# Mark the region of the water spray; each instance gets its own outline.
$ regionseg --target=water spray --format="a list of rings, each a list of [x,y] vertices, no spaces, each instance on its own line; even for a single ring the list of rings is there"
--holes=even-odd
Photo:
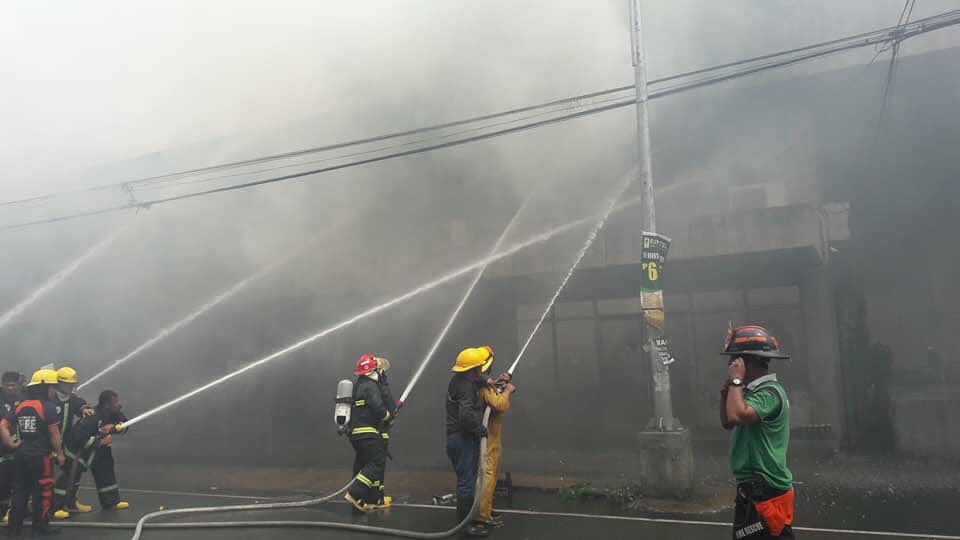
[[[262,274],[258,272],[238,282],[228,289],[211,299],[194,311],[171,325],[161,330],[152,337],[122,357],[114,361],[89,378],[77,387],[78,391],[82,389],[144,351],[193,321],[217,305],[239,292]]]
[[[127,226],[121,226],[89,249],[34,290],[24,299],[0,316],[0,331],[29,307],[64,281],[86,262],[94,257],[108,246],[125,230]]]
[[[435,339],[429,350],[408,383],[399,400],[400,407],[404,403],[421,376],[464,306],[487,268],[488,264],[483,264],[477,271],[459,303],[451,314],[448,320]],[[512,230],[519,217],[524,211],[533,197],[534,191],[527,196],[507,225],[489,252],[488,257],[496,255],[502,244]]]
[[[549,301],[540,317],[507,372],[512,376],[523,355],[571,277],[593,243],[609,217],[617,207],[617,202],[631,184],[636,175],[634,171],[627,175],[615,195],[610,199],[605,211],[597,221],[577,255],[572,265]]]
[[[241,280],[208,301],[184,317],[158,332],[152,337],[122,357],[114,361],[97,373],[78,386],[76,390],[81,390],[109,372],[130,360],[183,327],[189,324],[216,306],[235,295],[253,283],[302,253],[316,241],[318,237],[314,237],[299,248],[269,265]]]
[[[611,212],[608,207],[607,213],[598,216],[594,215],[559,226],[529,238],[497,253],[474,262],[417,287],[405,293],[346,319],[316,334],[312,335],[197,388],[181,396],[147,411],[125,423],[126,428],[139,422],[190,398],[204,391],[227,381],[323,338],[328,335],[339,330],[460,277],[474,270],[511,255],[530,246],[543,242],[563,233],[592,222],[599,217],[604,220]],[[638,204],[640,200],[638,197],[615,207],[624,208]]]

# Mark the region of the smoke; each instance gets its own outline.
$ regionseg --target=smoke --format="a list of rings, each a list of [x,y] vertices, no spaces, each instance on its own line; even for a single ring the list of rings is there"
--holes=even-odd
[[[87,250],[29,293],[25,298],[9,309],[0,316],[0,330],[7,326],[10,322],[20,315],[32,305],[60,285],[89,260],[97,256],[111,244],[121,234],[122,228],[111,233]]]
[[[636,162],[635,113],[625,109],[483,142],[287,182],[141,210],[138,223],[5,326],[0,338],[2,366],[26,371],[48,362],[78,368],[82,381],[117,359],[136,356],[84,388],[87,399],[107,386],[120,392],[130,417],[235,372],[324,328],[338,329],[202,396],[143,423],[130,443],[143,459],[339,465],[347,446],[319,426],[334,386],[361,353],[390,357],[395,390],[404,387],[462,295],[468,279],[455,279],[343,328],[336,324],[485,256],[534,185],[539,187],[509,236],[517,239],[603,209],[604,197]],[[625,1],[440,3],[426,0],[335,5],[292,2],[244,5],[222,2],[95,7],[12,4],[0,8],[0,60],[9,74],[0,92],[5,132],[0,168],[10,173],[0,187],[0,200],[122,181],[421,126],[631,83]],[[669,236],[699,216],[770,206],[844,201],[852,158],[871,135],[887,56],[865,69],[875,51],[869,50],[651,102],[653,166],[661,230]],[[517,384],[523,388],[510,412],[511,450],[577,449],[635,449],[634,434],[605,428],[645,422],[644,379],[633,318],[619,313],[584,330],[577,300],[607,293],[611,283],[595,279],[595,260],[641,227],[634,210],[612,216],[558,301],[574,314],[539,332],[526,351]],[[651,79],[894,24],[903,0],[716,2],[644,2],[645,35]],[[541,314],[584,241],[579,229],[492,264],[439,347],[400,423],[395,450],[403,463],[447,466],[438,448],[447,365],[462,346],[491,343],[501,361],[513,359],[534,324],[517,314],[522,309]],[[22,301],[78,254],[133,216],[127,213],[1,233],[0,297],[5,307]],[[715,383],[706,372],[676,380],[678,414],[691,427],[714,421]],[[699,325],[674,343],[691,351],[677,361],[688,374],[710,344],[714,312],[673,317]],[[915,72],[893,100],[892,117],[929,103],[934,70]],[[315,236],[308,250],[223,301],[222,296]],[[955,31],[905,43],[906,58],[956,38]],[[119,189],[85,195],[79,202],[126,201],[128,194]],[[951,9],[950,1],[923,0],[913,18]],[[943,119],[930,112],[912,125],[920,134]],[[948,155],[950,136],[924,139],[925,157],[933,157],[932,139],[946,141],[937,151]],[[38,200],[30,211],[56,213],[58,203]],[[864,220],[881,221],[880,195]],[[583,411],[612,411],[600,423]],[[897,157],[910,157],[911,148],[902,138]],[[18,217],[0,205],[4,224]],[[955,74],[955,66],[944,60],[939,72]],[[559,400],[557,389],[583,399]],[[569,425],[583,426],[571,443]],[[601,348],[602,363],[586,355]],[[914,170],[930,170],[917,156]]]

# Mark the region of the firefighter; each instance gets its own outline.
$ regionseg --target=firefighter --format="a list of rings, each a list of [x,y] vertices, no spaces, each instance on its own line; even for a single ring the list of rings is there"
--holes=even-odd
[[[34,534],[47,534],[58,531],[49,529],[50,512],[52,503],[53,463],[54,458],[61,467],[64,462],[61,446],[59,423],[54,402],[56,398],[57,372],[51,369],[42,369],[35,372],[27,386],[27,398],[17,406],[13,419],[19,432],[20,444],[15,453],[15,483],[8,527],[8,532],[11,537],[21,536],[28,502],[32,497],[32,528]],[[12,428],[6,419],[7,427]]]
[[[790,358],[780,348],[778,341],[765,328],[758,326],[745,326],[729,330],[723,355],[730,357],[727,380],[722,387],[720,410],[722,427],[732,431],[729,457],[733,474],[737,483],[733,535],[734,540],[749,539],[794,538],[792,528],[794,499],[793,476],[786,463],[790,425],[790,403],[786,392],[774,373],[769,372],[769,360]]]
[[[510,407],[510,395],[516,391],[516,387],[510,383],[512,376],[508,373],[504,373],[495,379],[486,378],[487,385],[480,391],[484,402],[491,410],[487,426],[488,434],[484,489],[477,518],[488,528],[498,528],[504,526],[499,514],[494,512],[492,506],[497,480],[499,475],[502,451],[502,426],[504,414]],[[492,347],[486,346],[482,348],[489,352],[489,358],[483,365],[481,370],[485,378],[489,377],[494,360]]]
[[[112,450],[113,434],[127,432],[121,425],[128,420],[122,411],[122,406],[118,394],[111,390],[104,390],[99,396],[97,405],[92,414],[83,417],[73,428],[64,440],[64,453],[68,457],[55,486],[57,508],[74,508],[78,506],[77,493],[82,475],[86,469],[91,469],[97,490],[101,508],[105,510],[123,510],[129,508],[129,503],[120,499],[119,488],[116,477]]]
[[[354,478],[345,497],[357,511],[363,512],[389,507],[391,501],[383,493],[383,482],[387,457],[387,444],[390,423],[396,415],[397,407],[385,383],[385,374],[389,367],[389,362],[366,353],[358,360],[355,372],[357,380],[354,386],[349,434],[349,438],[355,452],[353,470]]]
[[[94,409],[82,398],[74,393],[78,380],[76,370],[67,366],[57,369],[58,379],[56,404],[61,428],[61,438],[64,443],[64,451],[68,462],[66,467],[70,466],[71,457],[68,451],[66,442],[70,439],[70,435],[76,421],[94,414]],[[71,512],[82,513],[92,512],[92,507],[74,500],[72,504],[65,507],[59,504],[55,504],[54,517],[58,519],[68,518]],[[54,487],[55,499],[62,500],[65,494],[61,488]],[[62,470],[60,477],[68,471]]]
[[[488,435],[487,428],[482,424],[485,405],[481,391],[487,384],[482,372],[483,366],[490,357],[490,351],[482,348],[467,348],[460,352],[452,369],[454,373],[448,387],[446,403],[446,425],[447,443],[446,450],[457,477],[456,493],[457,497],[457,514],[460,522],[468,517],[473,506],[479,461],[480,439]],[[478,521],[474,520],[466,526],[463,532],[467,537],[485,537],[489,535],[489,529]]]
[[[3,522],[7,522],[9,515],[10,499],[12,495],[14,478],[14,450],[19,444],[16,429],[8,429],[9,443],[0,447],[0,516]],[[7,418],[11,426],[16,408],[23,399],[22,375],[15,371],[8,371],[3,373],[0,384],[0,418]]]

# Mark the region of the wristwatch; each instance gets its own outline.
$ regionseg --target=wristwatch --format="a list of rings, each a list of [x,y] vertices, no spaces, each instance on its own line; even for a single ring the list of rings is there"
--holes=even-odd
[[[741,387],[743,386],[743,382],[742,379],[738,378],[734,378],[732,379],[731,379],[730,383],[732,386]]]

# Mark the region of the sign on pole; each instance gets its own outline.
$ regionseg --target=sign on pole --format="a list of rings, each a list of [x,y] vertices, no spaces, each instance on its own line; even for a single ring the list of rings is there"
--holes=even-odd
[[[672,363],[674,359],[669,353],[668,343],[665,334],[665,320],[662,283],[667,255],[671,242],[670,238],[656,233],[642,232],[641,268],[643,273],[641,281],[641,303],[644,319],[650,331],[650,343],[655,349],[661,361],[665,365]]]

